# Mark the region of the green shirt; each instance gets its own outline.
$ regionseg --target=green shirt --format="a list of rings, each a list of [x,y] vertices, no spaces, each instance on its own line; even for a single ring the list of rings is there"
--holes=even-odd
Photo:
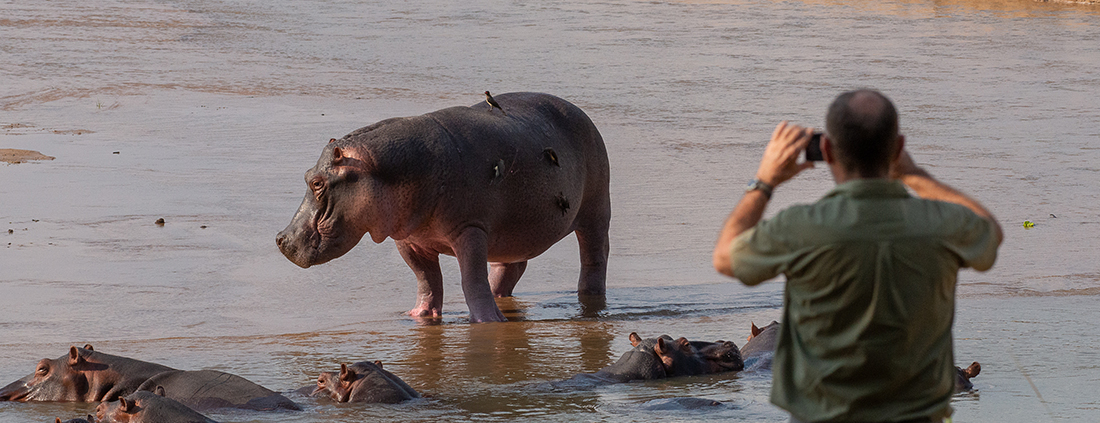
[[[792,206],[738,236],[732,245],[732,273],[745,284],[755,285],[783,273],[786,277],[783,323],[773,365],[772,402],[803,421],[890,421],[926,417],[938,418],[950,416],[955,374],[951,332],[957,271],[964,266],[986,271],[994,264],[998,244],[992,223],[960,205],[911,197],[900,182],[883,179],[861,179],[840,184],[815,204]]]

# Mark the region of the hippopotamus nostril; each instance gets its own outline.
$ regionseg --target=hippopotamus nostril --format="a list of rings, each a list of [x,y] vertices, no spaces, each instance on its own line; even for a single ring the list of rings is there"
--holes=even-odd
[[[276,241],[275,239],[277,245],[280,249],[283,248],[285,242],[286,236],[284,233],[280,232],[276,237]]]

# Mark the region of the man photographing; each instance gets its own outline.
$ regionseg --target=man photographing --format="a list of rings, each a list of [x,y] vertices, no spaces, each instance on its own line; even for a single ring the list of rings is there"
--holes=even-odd
[[[939,422],[950,416],[955,373],[951,331],[958,269],[968,267],[984,272],[993,266],[1003,234],[994,216],[977,201],[940,182],[916,165],[904,148],[904,136],[899,134],[897,112],[890,100],[872,89],[842,93],[829,107],[820,147],[837,186],[815,203],[789,207],[768,220],[760,220],[773,190],[805,169],[813,167],[813,162],[797,162],[811,140],[812,130],[783,122],[777,126],[765,151],[754,180],[725,223],[714,251],[714,268],[751,286],[782,274],[786,277],[782,326],[773,364],[772,403],[792,413],[791,422]],[[907,185],[919,198],[909,196]]]

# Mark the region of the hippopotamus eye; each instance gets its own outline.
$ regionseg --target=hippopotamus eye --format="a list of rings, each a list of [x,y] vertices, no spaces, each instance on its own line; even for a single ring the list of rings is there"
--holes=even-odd
[[[320,178],[315,178],[310,182],[310,186],[315,190],[319,190],[323,188],[324,188],[324,180]]]
[[[48,371],[48,366],[42,365],[37,368],[36,373],[40,375],[44,375],[49,372]]]

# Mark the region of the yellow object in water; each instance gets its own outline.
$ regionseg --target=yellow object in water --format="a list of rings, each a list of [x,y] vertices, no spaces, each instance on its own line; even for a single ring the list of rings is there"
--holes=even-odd
[[[1030,221],[1025,220],[1023,224],[1023,226],[1025,229],[1029,229],[1033,227],[1034,225],[1034,223]]]

